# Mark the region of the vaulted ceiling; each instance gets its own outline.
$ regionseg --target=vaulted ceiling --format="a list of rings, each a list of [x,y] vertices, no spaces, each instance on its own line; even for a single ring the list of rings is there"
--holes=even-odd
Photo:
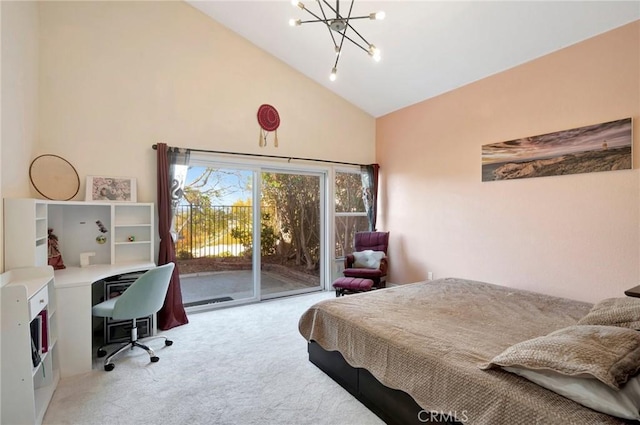
[[[368,15],[372,12],[385,11],[385,20],[355,20],[350,23],[367,41],[382,50],[382,60],[375,63],[366,52],[345,41],[338,65],[336,81],[329,81],[329,75],[335,61],[334,47],[328,28],[322,23],[310,23],[291,28],[288,23],[290,18],[314,19],[288,1],[186,1],[218,22],[375,117],[381,116],[505,70],[636,20],[640,18],[640,1],[372,1],[358,0],[353,3],[353,16]],[[318,14],[320,10],[316,1],[302,1],[307,8]],[[340,12],[345,16],[351,4],[350,0],[340,1]],[[332,14],[329,4],[335,9],[336,1],[328,1],[324,4],[325,13]]]

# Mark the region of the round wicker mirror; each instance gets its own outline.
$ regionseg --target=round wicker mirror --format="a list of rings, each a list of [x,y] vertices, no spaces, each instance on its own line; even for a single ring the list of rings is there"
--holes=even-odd
[[[47,199],[54,200],[70,200],[78,193],[80,186],[80,181],[76,169],[65,159],[59,156],[51,154],[45,154],[37,157],[31,162],[29,173],[30,181],[38,193]]]

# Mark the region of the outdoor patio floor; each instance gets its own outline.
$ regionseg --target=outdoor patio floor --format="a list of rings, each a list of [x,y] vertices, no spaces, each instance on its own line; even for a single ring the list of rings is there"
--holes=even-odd
[[[228,297],[236,300],[253,297],[252,270],[207,272],[180,276],[183,302],[184,306],[206,304],[208,300],[219,300]],[[314,288],[321,289],[318,285],[310,280],[306,282],[289,278],[270,271],[261,271],[261,295],[263,296],[297,290]]]

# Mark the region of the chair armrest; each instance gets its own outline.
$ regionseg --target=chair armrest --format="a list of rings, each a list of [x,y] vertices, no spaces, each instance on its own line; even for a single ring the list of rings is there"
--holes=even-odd
[[[385,257],[381,259],[379,268],[383,275],[384,277],[387,273],[388,269],[388,261],[387,257]]]
[[[355,261],[355,259],[354,255],[350,254],[349,254],[345,256],[344,263],[344,267],[345,269],[349,268],[353,268],[353,265]],[[382,275],[386,275],[388,268],[388,260],[386,256],[385,257],[381,259],[380,264],[379,270],[384,274]]]
[[[349,254],[345,256],[344,263],[344,268],[352,268],[355,261],[355,258],[353,254]]]

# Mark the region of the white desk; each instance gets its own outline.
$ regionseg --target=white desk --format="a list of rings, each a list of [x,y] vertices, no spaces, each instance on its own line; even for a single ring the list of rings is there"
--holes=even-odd
[[[152,262],[133,262],[118,264],[98,264],[85,267],[69,267],[65,269],[55,271],[55,284],[58,308],[58,324],[60,355],[60,367],[61,377],[67,377],[82,373],[90,372],[92,368],[93,351],[92,346],[93,340],[92,317],[92,284],[97,281],[111,276],[146,270],[157,266]]]

